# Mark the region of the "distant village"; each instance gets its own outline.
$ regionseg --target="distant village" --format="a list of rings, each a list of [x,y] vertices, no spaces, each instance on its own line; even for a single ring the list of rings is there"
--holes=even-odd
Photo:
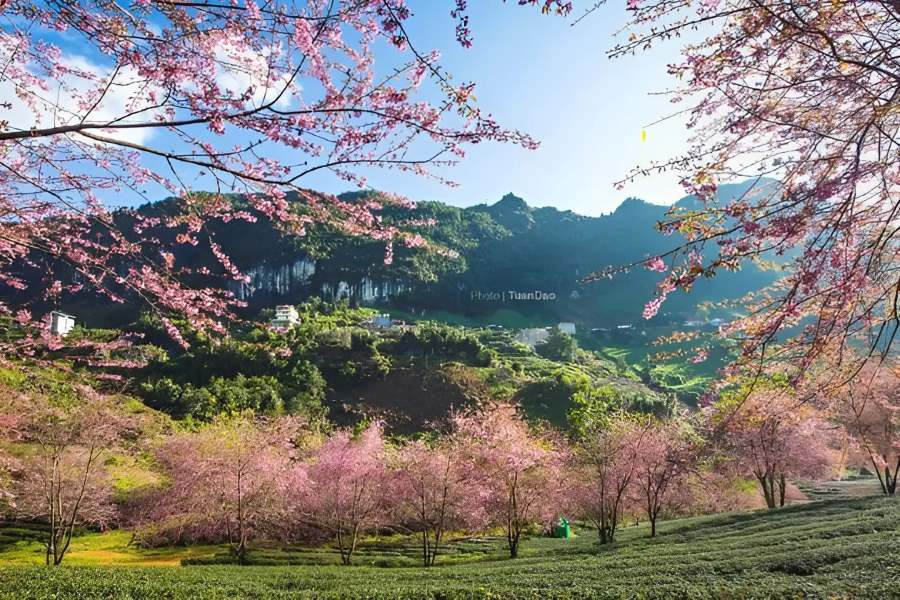
[[[554,329],[564,334],[574,337],[579,331],[575,323],[563,321],[551,326],[515,329],[514,340],[532,348],[544,343],[549,339]],[[647,336],[647,331],[627,322],[611,327],[596,327],[587,331],[588,335],[616,342],[624,342]],[[275,310],[275,314],[270,323],[273,328],[283,330],[300,323],[300,318],[296,309],[289,305],[278,305]],[[410,326],[406,321],[391,318],[390,313],[379,313],[359,324],[373,329],[388,330],[404,329]],[[720,318],[703,320],[685,320],[681,326],[687,329],[715,329],[725,324],[725,320]],[[507,330],[504,326],[497,324],[490,324],[485,327],[492,330]]]
[[[517,329],[514,336],[514,340],[532,348],[546,342],[554,329],[573,337],[579,332],[575,322],[558,322],[555,326],[535,327]],[[639,330],[632,324],[628,323],[610,327],[600,327],[592,328],[588,331],[589,335],[614,341],[628,341],[629,339],[647,335],[646,330]],[[277,305],[274,310],[274,314],[269,323],[273,329],[284,331],[300,324],[302,318],[294,305]],[[73,330],[76,324],[75,317],[60,311],[52,311],[49,316],[49,328],[52,335],[59,337],[65,337]],[[390,330],[408,328],[409,324],[402,320],[392,319],[389,313],[379,313],[359,324],[373,329]],[[727,323],[724,319],[714,318],[705,320],[685,320],[681,326],[687,329],[716,329]],[[491,324],[486,327],[493,330],[506,330],[502,325]]]

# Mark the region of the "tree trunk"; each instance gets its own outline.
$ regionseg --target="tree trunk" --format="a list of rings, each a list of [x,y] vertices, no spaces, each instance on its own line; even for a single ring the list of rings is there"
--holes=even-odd
[[[50,476],[49,489],[47,492],[47,498],[49,506],[49,537],[47,543],[47,548],[45,558],[45,564],[50,566],[52,557],[52,564],[57,564],[56,558],[57,515],[56,510],[58,495],[56,482],[58,467],[58,459],[54,457]]]
[[[889,465],[886,465],[884,470],[885,474],[884,488],[887,495],[893,495],[896,493],[898,478],[898,474],[900,474],[900,456],[898,456],[897,463],[892,475]]]
[[[785,507],[786,491],[786,480],[784,474],[781,474],[779,481],[779,507]]]
[[[443,530],[442,527],[434,531],[434,537],[431,554],[430,565],[432,566],[435,564],[443,534]]]
[[[350,564],[350,556],[344,543],[344,538],[342,529],[338,529],[336,536],[340,555],[342,564],[346,566]]]
[[[510,490],[509,499],[507,509],[507,533],[509,550],[511,559],[516,558],[518,554],[518,548],[521,530],[519,520],[517,490],[518,472],[513,477],[513,484]]]
[[[509,536],[509,546],[510,558],[513,559],[517,558],[518,554],[519,541],[520,535],[518,529],[516,532]]]
[[[238,534],[239,540],[237,550],[238,563],[241,565],[246,565],[246,532],[244,520],[244,513],[242,487],[242,469],[239,468],[237,474],[238,527]]]
[[[770,486],[770,479],[767,475],[757,476],[757,478],[763,491],[766,504],[769,509],[775,508],[774,488]],[[773,481],[771,485],[775,485]]]
[[[247,547],[244,539],[241,538],[237,547],[236,551],[236,555],[238,559],[238,565],[246,565],[246,561]]]

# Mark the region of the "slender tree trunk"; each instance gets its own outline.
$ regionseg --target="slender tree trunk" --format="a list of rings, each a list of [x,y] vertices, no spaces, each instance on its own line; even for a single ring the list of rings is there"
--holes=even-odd
[[[242,490],[242,470],[239,468],[237,475],[238,524],[238,533],[239,541],[237,551],[238,562],[241,566],[246,564],[246,533],[244,519],[244,514]]]
[[[518,554],[518,550],[520,538],[520,531],[517,526],[513,533],[509,538],[509,544],[510,558],[513,559],[517,558]]]
[[[757,478],[763,491],[766,504],[769,509],[775,508],[774,490],[770,486],[769,478],[767,475],[757,476]]]
[[[605,492],[604,474],[601,472],[600,479],[600,525],[599,532],[601,544],[605,544],[611,541],[608,537],[608,519],[607,502]]]
[[[648,518],[650,522],[651,528],[650,536],[651,538],[656,536],[656,523],[659,510],[659,498],[653,494],[652,488],[649,483],[646,489],[646,494],[647,506],[646,504]]]
[[[53,458],[49,481],[49,488],[47,491],[47,497],[49,512],[49,537],[47,543],[47,549],[45,557],[45,564],[50,565],[52,556],[52,564],[56,565],[56,548],[57,520],[58,516],[56,511],[57,507],[58,495],[57,489],[58,457]]]
[[[507,534],[510,557],[512,559],[518,557],[518,547],[520,535],[520,528],[518,510],[517,487],[518,472],[514,476],[512,486],[510,490],[509,501],[507,509]]]
[[[877,463],[875,454],[869,449],[870,462],[871,461],[875,473],[879,481],[880,486],[882,490],[883,494],[888,495],[890,494],[888,486],[888,482],[886,482],[885,477],[888,473],[885,467],[885,475],[882,474],[882,470]]]
[[[356,547],[358,540],[359,524],[355,522],[352,532],[352,536],[350,545],[347,557],[347,565],[351,565],[351,559]]]
[[[786,481],[785,476],[782,472],[779,479],[779,507],[785,507],[786,491]]]
[[[615,502],[611,507],[611,511],[608,517],[607,523],[608,529],[608,542],[612,544],[615,540],[615,535],[617,530],[618,520],[618,502]]]
[[[434,531],[434,542],[433,544],[430,562],[431,566],[435,565],[437,554],[438,556],[440,543],[442,539],[443,533],[443,526],[442,526]]]
[[[889,495],[893,495],[896,493],[898,478],[898,474],[900,474],[900,456],[898,456],[897,463],[892,474],[888,465],[885,466],[885,481],[884,490]]]
[[[337,531],[336,536],[337,541],[342,564],[346,566],[350,564],[350,557],[345,546],[344,541],[343,530],[340,526]]]

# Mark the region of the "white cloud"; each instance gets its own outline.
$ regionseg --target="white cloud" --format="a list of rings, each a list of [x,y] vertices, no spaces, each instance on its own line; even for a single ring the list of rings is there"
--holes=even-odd
[[[153,122],[162,111],[150,97],[155,90],[158,99],[164,97],[162,91],[142,79],[132,67],[124,67],[117,70],[100,64],[82,55],[70,54],[61,56],[60,63],[66,71],[55,80],[47,81],[47,90],[28,89],[26,102],[12,82],[0,74],[0,97],[12,107],[0,107],[0,121],[8,121],[11,128],[23,130],[75,124],[81,121],[95,125],[105,125],[113,122],[125,123]],[[272,50],[260,52],[248,50],[242,45],[224,39],[216,47],[214,80],[222,91],[233,96],[240,96],[252,87],[253,92],[245,108],[271,101],[287,85],[287,75],[268,83],[267,57]],[[99,134],[119,140],[145,145],[159,131],[159,127],[102,130]],[[276,107],[285,108],[291,104],[299,85],[295,83],[277,100]]]
[[[215,58],[217,62],[216,73],[216,83],[224,91],[236,96],[243,94],[248,88],[253,87],[253,93],[250,101],[254,107],[271,101],[283,90],[289,79],[287,75],[282,75],[273,81],[269,82],[268,58],[278,49],[267,48],[260,52],[248,49],[241,44],[233,43],[229,39],[224,39],[217,47]],[[281,109],[289,106],[292,98],[291,91],[299,88],[294,81],[290,89],[280,96],[275,105]]]
[[[48,81],[46,90],[17,90],[9,79],[0,80],[0,97],[7,98],[13,108],[0,111],[0,119],[7,120],[12,128],[25,130],[35,127],[42,128],[75,124],[83,120],[87,123],[102,125],[118,120],[123,123],[152,121],[159,109],[150,109],[154,104],[149,97],[152,88],[148,87],[131,68],[123,68],[116,72],[111,68],[104,67],[78,54],[61,57],[60,62],[65,69],[82,72],[88,76],[72,73],[64,73],[56,80]],[[142,128],[110,130],[102,134],[116,139],[141,144],[145,143],[154,132],[154,128]],[[123,117],[143,109],[149,109],[129,117]]]

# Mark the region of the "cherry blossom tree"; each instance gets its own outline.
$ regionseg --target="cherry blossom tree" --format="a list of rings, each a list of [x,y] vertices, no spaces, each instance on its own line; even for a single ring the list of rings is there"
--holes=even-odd
[[[896,493],[900,462],[900,383],[895,365],[871,360],[864,367],[849,383],[837,389],[831,399],[831,405],[838,420],[845,428],[850,437],[854,458],[860,464],[871,466],[878,478],[883,494],[892,495]]]
[[[723,463],[719,462],[713,469],[711,465],[705,465],[688,479],[688,485],[685,491],[684,504],[689,514],[704,514],[724,512],[741,512],[758,508],[758,494],[754,488],[748,490],[743,479],[735,474],[733,468],[723,468]]]
[[[136,524],[139,538],[146,543],[171,542],[227,542],[241,565],[245,563],[250,542],[260,537],[278,538],[287,528],[289,514],[286,499],[295,486],[293,464],[295,442],[303,424],[295,418],[287,417],[265,420],[244,415],[219,420],[195,432],[177,433],[166,438],[157,446],[154,453],[164,475],[164,484],[140,497],[133,510],[139,517]]]
[[[336,430],[314,453],[308,465],[302,465],[308,483],[297,502],[298,518],[310,523],[334,537],[343,565],[350,565],[360,535],[383,522],[389,511],[389,494],[392,488],[386,461],[386,450],[382,425],[374,422],[356,436],[349,430]]]
[[[674,421],[653,421],[644,433],[636,459],[635,473],[633,479],[634,487],[651,527],[650,537],[656,537],[658,516],[665,511],[673,511],[687,506],[690,502],[689,478],[694,470],[695,440],[690,440],[691,432],[687,430],[685,424]]]
[[[512,405],[499,404],[454,417],[454,434],[469,451],[472,468],[476,470],[487,489],[486,506],[491,521],[505,528],[510,558],[517,558],[522,534],[533,523],[548,524],[557,516],[564,501],[564,488],[566,453],[560,441],[536,436]]]
[[[896,53],[900,5],[877,0],[846,2],[743,0],[627,0],[632,17],[620,44],[611,50],[612,57],[626,55],[678,38],[691,40],[668,69],[675,82],[670,94],[694,135],[689,148],[669,161],[640,166],[630,177],[674,171],[681,175],[686,189],[699,197],[699,207],[674,212],[659,226],[665,234],[677,233],[687,240],[670,252],[642,261],[651,270],[668,271],[644,315],[655,316],[665,298],[677,289],[688,291],[699,278],[780,256],[790,267],[773,288],[754,295],[744,316],[725,329],[741,337],[744,363],[782,360],[805,370],[821,355],[854,347],[845,341],[856,338],[886,354],[900,327],[897,308],[897,249],[900,165],[897,160],[900,113],[896,109],[900,58]],[[748,178],[753,182],[734,197],[716,197],[719,183]]]
[[[433,566],[438,555],[444,535],[448,530],[475,529],[487,523],[487,515],[484,509],[484,490],[466,460],[465,448],[453,438],[446,438],[431,446],[420,440],[411,441],[400,448],[393,459],[395,493],[393,503],[398,521],[421,535],[423,567]]]
[[[586,434],[579,447],[579,455],[583,468],[577,491],[577,502],[582,515],[597,527],[601,543],[613,543],[618,526],[633,493],[635,478],[638,472],[638,460],[642,451],[642,445],[648,429],[648,423],[635,415],[619,414],[608,418],[603,425]]]
[[[733,460],[733,465],[740,474],[753,477],[759,484],[767,506],[771,509],[785,504],[788,481],[793,478],[820,479],[833,473],[836,460],[835,452],[830,446],[830,428],[810,404],[802,402],[786,388],[758,389],[748,393],[746,389],[724,393],[711,414],[711,429],[715,431],[719,442]]]
[[[12,484],[11,475],[17,466],[17,461],[4,451],[0,451],[0,515],[7,512],[7,506],[11,507],[14,506],[14,498],[12,490]]]
[[[406,30],[413,12],[404,0],[214,1],[131,0],[124,2],[36,2],[9,0],[0,3],[2,54],[0,120],[0,284],[23,295],[38,273],[42,299],[52,303],[69,293],[91,288],[116,301],[137,297],[162,316],[174,338],[181,340],[171,316],[185,316],[194,326],[218,330],[237,302],[219,286],[191,284],[212,276],[245,279],[204,225],[211,220],[270,218],[283,231],[301,235],[316,223],[327,223],[351,235],[365,235],[384,242],[389,262],[393,242],[421,246],[423,239],[380,220],[381,207],[406,201],[386,194],[379,200],[353,203],[302,188],[309,175],[324,171],[363,187],[367,169],[388,168],[438,178],[431,168],[459,161],[468,145],[491,141],[537,147],[529,135],[505,129],[475,104],[473,83],[456,83],[440,64],[437,53],[419,47]],[[110,209],[110,201],[124,196],[151,201],[164,193],[180,199],[162,214]],[[201,245],[219,262],[219,272],[189,271],[178,259],[179,248]],[[465,2],[456,2],[454,12],[460,43],[471,45]],[[523,0],[520,5],[540,5],[544,12],[567,13],[571,6],[559,0]],[[3,306],[24,323],[35,321],[27,306]],[[225,192],[241,193],[241,203],[222,196]]]
[[[19,440],[19,416],[14,412],[12,403],[8,399],[0,404],[0,516],[9,512],[14,506],[15,498],[13,494],[13,483],[12,474],[19,468],[19,463],[9,451],[7,447]]]
[[[52,398],[37,394],[19,396],[17,405],[21,413],[18,421],[19,441],[30,449],[18,459],[18,469],[11,481],[12,513],[15,518],[44,521],[49,525],[45,556],[46,565],[59,565],[65,557],[76,528],[83,526],[105,528],[117,523],[118,511],[114,502],[112,481],[104,465],[104,457],[119,445],[134,423],[111,398],[101,395],[86,387],[77,387],[78,398]]]

